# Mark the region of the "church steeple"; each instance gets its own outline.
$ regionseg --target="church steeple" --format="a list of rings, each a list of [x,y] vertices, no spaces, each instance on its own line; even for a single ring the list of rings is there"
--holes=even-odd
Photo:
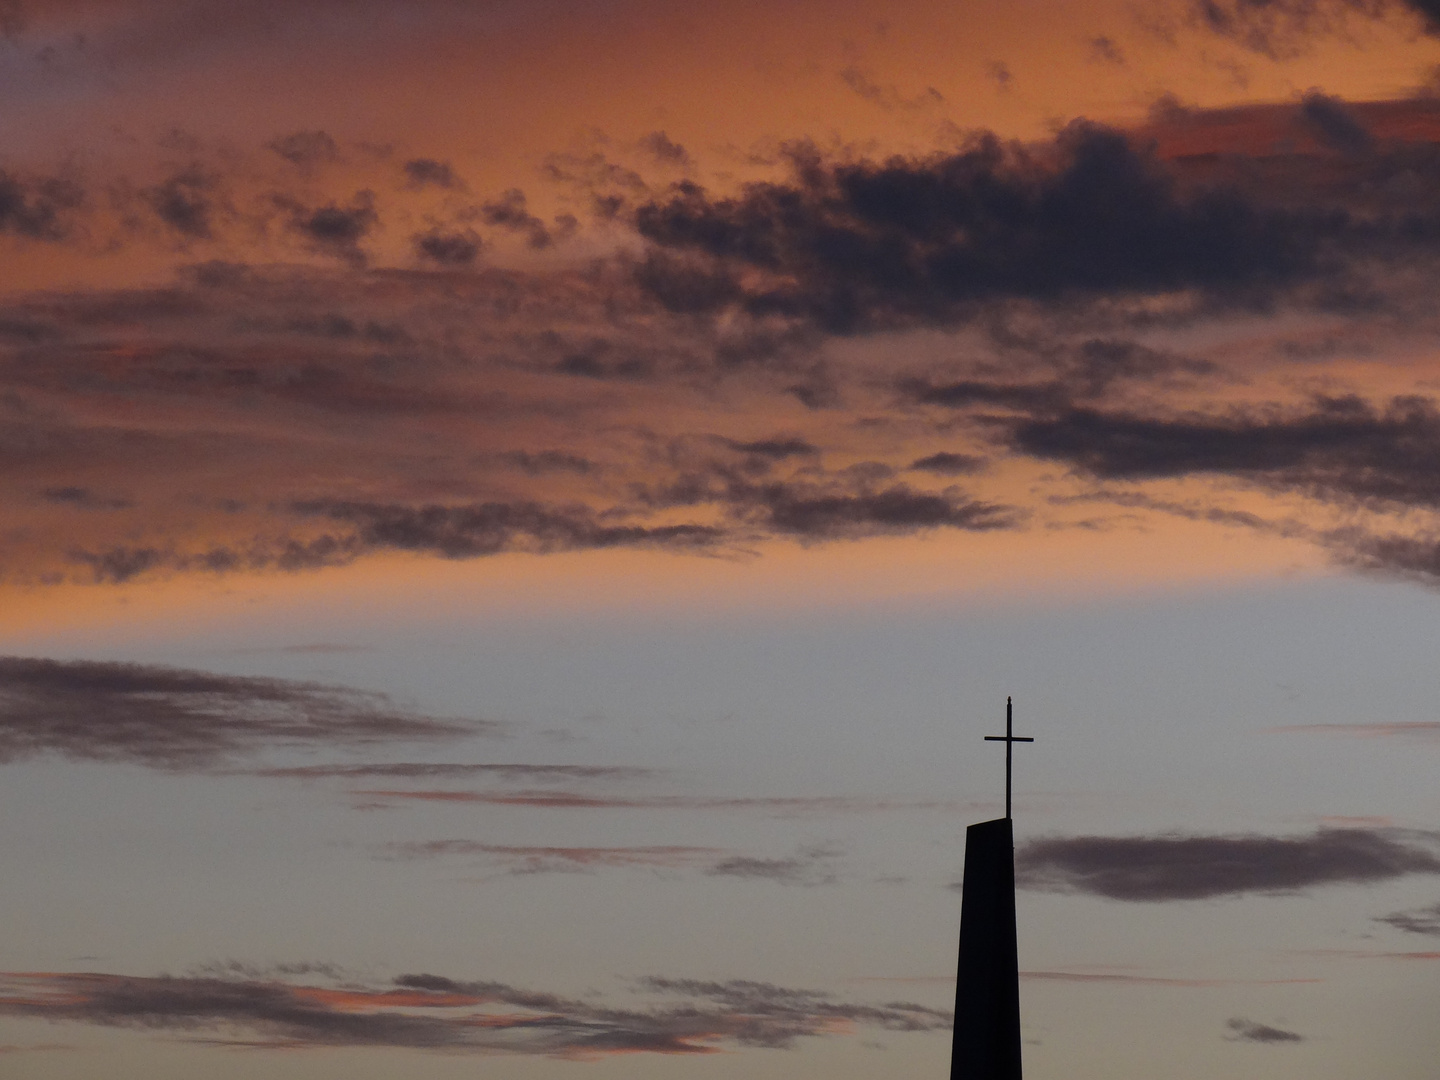
[[[1006,735],[984,737],[987,741],[1006,742],[1006,792],[1005,817],[967,827],[952,1057],[951,1080],[1021,1080],[1022,1075],[1011,789],[1013,743],[1034,741],[1032,737],[1014,737],[1012,699],[1007,698]]]

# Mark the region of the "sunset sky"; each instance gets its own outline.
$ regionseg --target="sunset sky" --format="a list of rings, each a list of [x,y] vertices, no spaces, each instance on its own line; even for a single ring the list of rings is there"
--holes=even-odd
[[[1440,7],[1432,0],[1017,0],[664,4],[641,0],[252,0],[9,0],[0,9],[0,895],[0,1075],[19,1080],[447,1080],[850,1080],[947,1076],[964,826],[1002,814],[1004,698],[1016,699],[1017,874],[1025,1072],[1033,1080],[1433,1080],[1440,1030]]]

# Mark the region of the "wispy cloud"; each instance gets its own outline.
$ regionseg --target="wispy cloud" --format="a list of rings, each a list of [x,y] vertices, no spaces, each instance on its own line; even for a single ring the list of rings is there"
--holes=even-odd
[[[1344,724],[1336,723],[1285,725],[1272,728],[1275,732],[1297,733],[1333,734],[1367,738],[1400,737],[1429,740],[1440,739],[1440,722],[1432,721],[1382,722]]]
[[[712,866],[723,851],[718,848],[675,846],[585,847],[495,845],[466,840],[438,840],[391,843],[380,849],[382,856],[397,859],[418,859],[461,856],[497,864],[512,874],[532,874],[589,872],[599,868],[617,868],[680,869]]]
[[[364,789],[350,792],[353,796],[383,800],[400,800],[556,809],[595,810],[655,809],[660,810],[755,810],[780,815],[793,815],[918,810],[952,810],[970,808],[973,804],[939,800],[909,800],[868,798],[844,796],[722,797],[674,795],[635,796],[592,794],[569,791],[473,791],[406,789]]]
[[[394,779],[448,779],[477,776],[507,781],[559,781],[640,779],[658,775],[659,770],[629,766],[590,766],[567,764],[417,762],[397,762],[378,764],[330,764],[243,770],[248,775],[275,778],[309,780],[389,778]]]
[[[803,847],[792,855],[780,858],[765,858],[737,855],[722,859],[709,866],[705,873],[714,876],[773,881],[783,884],[811,885],[832,884],[838,880],[835,861],[842,851],[838,846],[826,844]]]
[[[366,748],[385,744],[456,739],[501,731],[495,722],[440,718],[402,709],[385,694],[310,682],[218,674],[156,665],[0,656],[0,762],[44,756],[128,763],[169,770],[213,770],[268,750],[304,748]]]
[[[758,857],[712,847],[661,845],[635,846],[521,846],[493,844],[470,840],[443,840],[396,842],[383,845],[376,850],[384,858],[408,860],[444,857],[461,857],[497,865],[508,873],[520,875],[589,872],[599,869],[646,869],[697,870],[711,876],[773,882],[786,885],[833,884],[838,878],[835,862],[841,851],[835,845],[813,845],[802,847],[790,856],[774,858]]]
[[[845,1033],[856,1026],[915,1032],[946,1030],[952,1021],[947,1013],[904,1002],[870,1004],[841,1001],[825,993],[744,981],[708,982],[653,977],[640,980],[636,989],[658,1002],[648,1007],[627,1009],[484,981],[461,981],[428,974],[402,975],[386,985],[299,983],[276,977],[141,977],[88,973],[8,973],[0,976],[0,1014],[177,1033],[208,1044],[283,1048],[373,1046],[586,1058],[618,1053],[708,1054],[729,1045],[786,1049],[802,1038]]]
[[[1108,983],[1147,986],[1199,987],[1225,987],[1251,985],[1283,985],[1320,983],[1325,980],[1316,978],[1272,979],[1216,979],[1151,976],[1127,973],[1105,972],[1024,971],[1019,974],[1021,978],[1038,980],[1089,983]]]
[[[1385,923],[1395,928],[1406,932],[1431,936],[1440,936],[1440,903],[1425,908],[1394,912],[1384,916],[1377,917],[1376,921]]]
[[[1390,829],[1325,829],[1293,837],[1178,835],[1121,837],[1085,836],[1044,838],[1030,841],[1016,852],[1016,879],[1019,886],[1032,889],[1080,893],[1133,902],[1163,902],[1256,893],[1269,894],[1294,892],[1330,884],[1366,884],[1413,874],[1440,874],[1439,834]]]

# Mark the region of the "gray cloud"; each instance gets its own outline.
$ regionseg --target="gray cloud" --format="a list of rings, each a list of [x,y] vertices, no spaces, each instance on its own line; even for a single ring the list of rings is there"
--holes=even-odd
[[[465,184],[457,175],[449,163],[426,158],[418,158],[404,162],[402,169],[410,186],[417,188],[431,186],[449,190],[464,190]]]
[[[1226,415],[1153,416],[1079,408],[1017,421],[1010,439],[1015,449],[1042,459],[1065,461],[1101,479],[1146,479],[1210,472],[1245,477],[1331,499],[1378,500],[1408,505],[1440,506],[1440,412],[1431,400],[1415,396],[1394,398],[1383,409],[1355,396],[1317,398],[1305,407],[1287,410],[1233,411]]]
[[[801,848],[794,855],[780,858],[762,858],[751,856],[733,856],[717,861],[705,871],[710,876],[772,881],[783,884],[806,885],[834,884],[838,878],[833,864],[841,849],[833,845],[814,845]]]
[[[9,232],[28,239],[56,241],[66,239],[73,229],[76,212],[85,201],[84,191],[76,181],[57,177],[26,179],[0,169],[0,233]]]
[[[479,235],[470,229],[448,231],[436,229],[412,236],[412,243],[418,255],[442,266],[455,267],[465,267],[474,263],[482,250],[483,244]]]
[[[212,227],[216,210],[215,201],[219,178],[196,163],[175,173],[160,184],[145,191],[143,195],[157,216],[172,229],[186,239],[210,239],[213,235]]]
[[[547,764],[402,762],[398,763],[341,765],[334,764],[246,770],[246,774],[264,777],[309,780],[390,778],[395,779],[432,779],[481,776],[504,780],[543,781],[603,780],[636,779],[656,775],[656,770],[641,767]]]
[[[519,875],[590,872],[600,868],[684,869],[699,866],[712,866],[721,849],[668,845],[595,847],[577,846],[522,846],[489,844],[471,840],[438,840],[434,841],[400,842],[385,845],[381,850],[386,857],[398,859],[416,859],[442,857],[466,857],[501,866],[507,873]]]
[[[841,851],[834,845],[807,845],[788,857],[768,858],[745,855],[710,847],[664,845],[596,847],[592,846],[521,846],[493,844],[470,840],[453,839],[389,843],[377,849],[383,857],[397,859],[420,859],[442,857],[463,857],[498,866],[510,874],[588,873],[600,869],[698,870],[709,876],[737,878],[801,886],[832,884],[838,880],[835,862]]]
[[[513,791],[481,791],[414,789],[368,789],[351,791],[352,795],[370,799],[454,803],[567,810],[615,810],[638,809],[683,810],[757,810],[781,816],[817,814],[972,808],[968,804],[931,800],[907,800],[836,796],[747,797],[688,795],[608,795],[569,791],[539,790]]]
[[[533,502],[476,504],[460,506],[413,506],[344,502],[297,504],[296,510],[358,525],[357,542],[365,548],[416,551],[452,558],[468,558],[515,550],[548,552],[634,546],[649,546],[694,549],[714,544],[723,534],[713,527],[693,524],[654,526],[607,524],[586,507],[548,507]]]
[[[1042,838],[1027,842],[1016,854],[1016,885],[1029,889],[1081,893],[1134,902],[1157,902],[1200,899],[1251,893],[1290,893],[1328,884],[1366,884],[1413,874],[1440,874],[1440,855],[1434,850],[1440,834],[1406,832],[1401,830],[1324,828],[1308,835],[1288,837],[1167,835],[1127,837],[1082,836]]]
[[[669,195],[635,210],[636,230],[659,248],[709,260],[716,278],[710,306],[807,319],[829,332],[844,334],[886,327],[959,322],[980,301],[1008,297],[1055,299],[1067,293],[1153,293],[1189,288],[1221,290],[1268,288],[1309,278],[1318,272],[1319,244],[1343,222],[1264,205],[1235,189],[1183,193],[1167,168],[1116,130],[1078,121],[1057,137],[1054,167],[988,135],[957,154],[880,162],[828,160],[811,146],[795,146],[793,179],[786,183],[751,184],[738,197],[714,198],[692,182],[676,184]]]
[[[340,158],[338,143],[327,133],[320,130],[295,132],[273,140],[266,145],[282,158],[294,165],[306,168],[336,161]]]
[[[366,257],[359,245],[373,230],[379,222],[373,192],[361,191],[356,193],[349,206],[342,206],[334,202],[318,207],[307,206],[287,195],[276,196],[276,204],[289,215],[289,228],[305,239],[314,251],[335,256],[357,267],[365,263]]]
[[[640,981],[637,989],[659,1001],[646,1009],[622,1009],[492,982],[462,981],[429,974],[402,975],[387,985],[306,985],[274,977],[141,977],[86,973],[13,973],[0,976],[0,1014],[186,1034],[214,1045],[242,1045],[274,1048],[382,1046],[416,1049],[506,1053],[575,1058],[617,1053],[710,1053],[725,1045],[785,1049],[801,1038],[832,1034],[840,1023],[914,1032],[948,1029],[950,1015],[904,1001],[870,1004],[840,1001],[825,993],[744,981],[706,982],[651,977]]]
[[[1291,58],[1305,52],[1320,38],[1344,35],[1350,19],[1375,20],[1409,16],[1428,34],[1433,35],[1440,31],[1440,5],[1433,0],[1192,0],[1190,11],[1192,21],[1207,31],[1231,40],[1254,52],[1273,59]]]
[[[154,665],[0,657],[0,762],[46,756],[137,764],[167,770],[210,770],[266,750],[322,747],[355,749],[392,743],[460,738],[499,730],[494,723],[436,718],[400,709],[387,695],[315,683],[216,674]]]
[[[1277,1028],[1243,1018],[1233,1018],[1227,1021],[1227,1027],[1233,1034],[1228,1037],[1235,1041],[1242,1041],[1266,1044],[1295,1043],[1305,1041],[1303,1036],[1294,1032]]]
[[[1377,917],[1376,921],[1385,923],[1395,928],[1406,932],[1431,936],[1440,936],[1440,902],[1427,908],[1406,911],[1394,912],[1384,916]]]

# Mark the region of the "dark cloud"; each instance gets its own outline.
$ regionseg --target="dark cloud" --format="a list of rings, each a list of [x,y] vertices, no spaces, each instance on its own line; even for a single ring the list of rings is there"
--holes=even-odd
[[[1304,95],[1300,108],[1300,121],[1324,144],[1345,153],[1360,155],[1374,148],[1374,138],[1352,110],[1341,100],[1313,90]]]
[[[928,472],[944,476],[968,475],[981,471],[986,465],[985,459],[976,456],[949,452],[940,452],[912,461],[909,469]]]
[[[213,235],[214,200],[219,177],[194,164],[176,173],[157,186],[146,190],[143,194],[157,216],[167,225],[186,239],[210,239]]]
[[[938,493],[916,491],[904,484],[854,494],[829,492],[822,488],[800,484],[763,485],[754,491],[754,507],[771,530],[808,539],[854,538],[887,534],[907,534],[932,528],[945,527],[977,532],[1017,528],[1021,517],[1013,508],[970,499],[954,488]]]
[[[917,322],[942,324],[960,319],[976,302],[1006,297],[1053,299],[1069,294],[1152,293],[1194,288],[1224,291],[1273,286],[1309,277],[1318,270],[1318,243],[1336,227],[1321,219],[1264,207],[1238,193],[1217,188],[1183,194],[1167,168],[1119,131],[1076,121],[1057,137],[1052,160],[986,135],[956,154],[882,161],[830,161],[811,146],[792,147],[793,177],[788,183],[751,183],[736,197],[713,197],[692,182],[677,183],[666,198],[645,203],[633,215],[637,231],[658,248],[710,258],[720,268],[746,269],[747,281],[732,301],[716,290],[715,300],[751,312],[804,318],[838,334]]]
[[[1233,410],[1226,415],[1153,416],[1079,408],[1018,422],[1010,435],[1014,448],[1037,458],[1065,461],[1094,476],[1106,479],[1143,479],[1217,472],[1245,477],[1331,499],[1378,500],[1414,506],[1440,506],[1440,413],[1428,398],[1396,397],[1381,409],[1355,396],[1318,398],[1302,409]]]
[[[88,973],[15,973],[0,975],[0,1014],[186,1034],[210,1044],[281,1048],[360,1046],[523,1054],[575,1058],[622,1053],[709,1053],[725,1045],[785,1049],[801,1038],[825,1035],[849,1025],[918,1032],[948,1029],[950,1014],[904,1002],[868,1004],[842,1001],[824,993],[742,981],[720,983],[658,978],[642,979],[637,988],[658,1001],[647,1008],[620,1009],[494,982],[461,981],[430,974],[400,975],[389,984],[368,986],[354,982],[301,984],[278,977],[258,979],[240,976],[140,977]]]
[[[672,141],[664,131],[656,131],[648,134],[640,140],[641,147],[646,150],[658,161],[664,164],[682,166],[690,164],[689,154],[683,146]]]
[[[417,254],[442,266],[463,267],[473,264],[481,251],[484,244],[478,234],[469,229],[454,231],[432,230],[414,235],[411,239]]]
[[[1305,1041],[1303,1036],[1297,1033],[1277,1028],[1243,1018],[1233,1018],[1228,1020],[1226,1026],[1233,1033],[1229,1038],[1233,1041],[1242,1041],[1266,1044],[1293,1043]]]
[[[417,158],[405,162],[402,167],[409,186],[416,188],[431,186],[449,190],[464,190],[465,186],[462,180],[458,177],[449,163],[426,158]]]
[[[1350,19],[1381,20],[1399,14],[1416,20],[1427,34],[1440,33],[1440,5],[1433,0],[1193,0],[1190,10],[1193,21],[1208,31],[1231,40],[1252,51],[1272,59],[1290,58],[1304,53],[1318,38],[1343,35]]]
[[[305,168],[336,161],[339,157],[339,149],[334,139],[323,130],[296,132],[273,140],[267,144],[268,148],[292,164]]]
[[[84,191],[74,180],[58,178],[25,179],[0,169],[0,232],[7,232],[29,239],[57,241],[69,236],[74,225],[74,213],[85,201]]]
[[[530,247],[540,249],[551,245],[554,238],[543,221],[529,212],[526,194],[519,189],[508,189],[499,198],[483,204],[480,210],[481,218],[488,224],[525,236]]]
[[[119,546],[97,550],[74,549],[67,553],[68,561],[88,568],[92,581],[98,584],[123,584],[145,575],[171,573],[205,573],[220,574],[244,571],[276,570],[294,572],[348,564],[368,550],[355,535],[338,537],[327,534],[307,539],[284,538],[278,540],[256,539],[242,547],[213,547],[199,552],[180,552],[170,548]]]
[[[357,193],[350,206],[345,207],[332,203],[316,208],[306,207],[286,197],[276,199],[280,206],[288,211],[290,228],[305,238],[314,250],[339,257],[356,266],[363,265],[365,257],[358,244],[374,229],[379,220],[372,192],[362,191]]]
[[[747,454],[752,454],[767,458],[781,460],[792,457],[816,455],[820,453],[819,448],[803,439],[779,436],[774,438],[749,441],[724,440],[731,449]]]
[[[599,467],[593,462],[576,454],[554,449],[536,452],[518,451],[508,452],[501,456],[504,461],[531,475],[560,472],[564,473],[587,474],[595,472]]]
[[[1008,64],[1002,61],[991,61],[986,68],[986,73],[995,84],[997,89],[1003,93],[1012,89],[1014,84],[1014,76]]]
[[[1089,40],[1090,52],[1092,59],[1101,62],[1123,67],[1127,63],[1123,52],[1115,41],[1110,37],[1102,35],[1094,37]]]
[[[436,718],[400,709],[387,695],[315,683],[226,675],[153,665],[0,657],[0,762],[47,756],[138,764],[168,770],[211,770],[267,750],[328,747],[353,749],[398,742],[459,738],[498,730],[493,723]]]
[[[641,546],[694,549],[714,545],[723,535],[713,527],[695,524],[653,526],[606,524],[585,507],[553,508],[534,503],[488,503],[460,506],[406,506],[348,502],[298,504],[296,509],[303,513],[320,514],[358,526],[358,541],[365,549],[417,551],[454,559],[475,557],[517,550],[547,552]]]
[[[1395,928],[1406,932],[1431,936],[1440,936],[1440,903],[1430,907],[1407,911],[1394,912],[1384,916],[1377,917],[1376,921],[1385,923]]]
[[[1440,874],[1440,859],[1433,847],[1440,834],[1412,834],[1393,829],[1327,829],[1296,837],[1170,835],[1131,837],[1076,836],[1035,839],[1016,851],[1017,884],[1025,888],[1090,894],[1119,900],[1143,902],[1186,900],[1254,893],[1288,893],[1328,884],[1377,882],[1411,874]]]
[[[134,505],[128,500],[119,498],[102,496],[87,488],[75,486],[45,488],[41,493],[41,497],[50,503],[88,510],[109,510],[124,509]]]
[[[945,97],[931,86],[918,95],[907,96],[894,84],[877,82],[871,74],[856,64],[851,64],[840,71],[839,76],[842,82],[861,98],[887,111],[914,112],[930,109],[945,104]]]

